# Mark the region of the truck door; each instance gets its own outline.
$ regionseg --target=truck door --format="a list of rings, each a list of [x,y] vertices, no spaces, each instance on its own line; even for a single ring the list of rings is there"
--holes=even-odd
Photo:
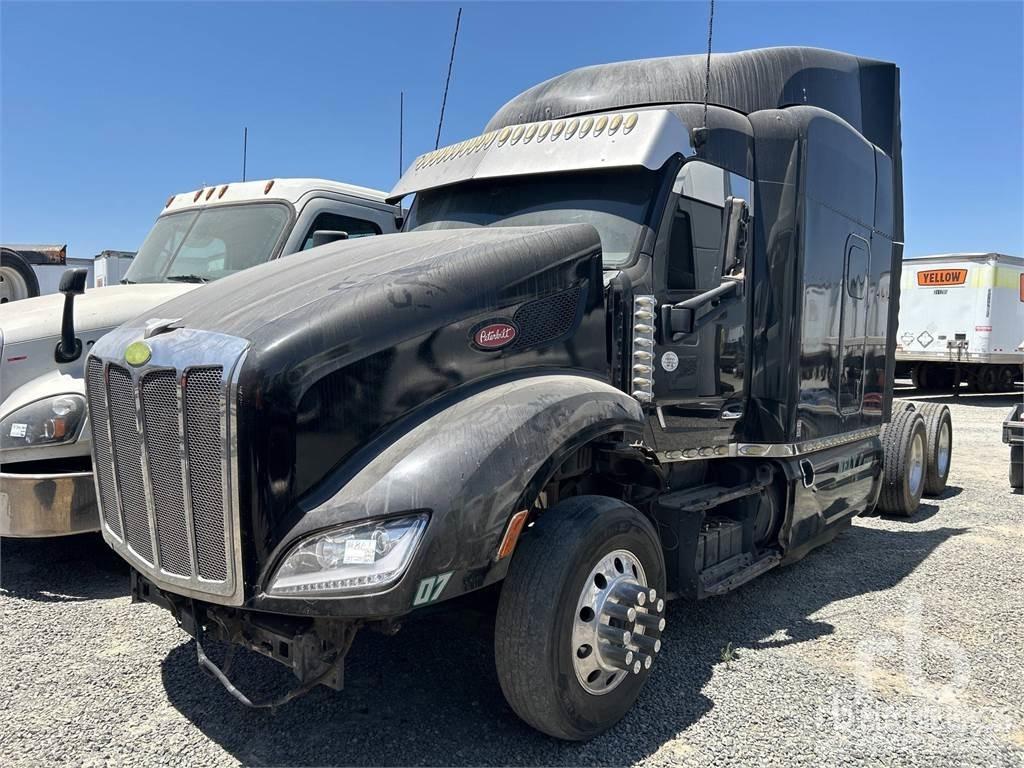
[[[730,443],[743,413],[745,398],[745,300],[732,298],[711,311],[711,319],[700,330],[675,342],[663,327],[657,332],[652,362],[653,390],[656,419],[651,426],[659,451],[698,451]],[[655,255],[655,297],[658,305],[675,304],[721,285],[720,245],[725,201],[730,196],[740,197],[752,204],[750,181],[698,160],[685,164],[674,185],[672,197],[660,230]]]

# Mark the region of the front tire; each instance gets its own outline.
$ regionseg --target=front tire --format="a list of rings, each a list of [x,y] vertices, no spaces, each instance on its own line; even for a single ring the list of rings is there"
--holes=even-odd
[[[660,541],[652,523],[634,508],[619,500],[594,495],[569,498],[545,512],[520,540],[503,586],[496,619],[495,652],[498,677],[506,700],[519,717],[539,731],[565,740],[587,740],[614,726],[633,705],[648,676],[664,625],[665,566]]]

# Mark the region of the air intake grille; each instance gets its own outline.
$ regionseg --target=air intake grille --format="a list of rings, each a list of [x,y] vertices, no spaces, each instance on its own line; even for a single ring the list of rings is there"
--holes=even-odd
[[[513,347],[517,349],[533,346],[553,341],[569,334],[575,326],[580,308],[582,287],[578,285],[567,290],[539,299],[528,302],[519,307],[514,316],[514,320],[520,331]]]
[[[87,391],[92,421],[97,480],[104,529],[115,537],[111,544],[135,566],[160,584],[182,585],[197,593],[220,596],[220,601],[241,599],[233,561],[231,504],[226,460],[231,454],[228,430],[228,386],[224,374],[229,365],[196,365],[180,368],[156,366],[140,370],[128,369],[117,362],[90,357],[87,369]]]

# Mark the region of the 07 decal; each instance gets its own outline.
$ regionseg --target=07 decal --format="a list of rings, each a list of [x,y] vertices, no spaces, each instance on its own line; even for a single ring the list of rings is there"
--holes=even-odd
[[[451,578],[454,572],[449,572],[422,579],[419,584],[413,602],[413,606],[423,605],[437,601]]]

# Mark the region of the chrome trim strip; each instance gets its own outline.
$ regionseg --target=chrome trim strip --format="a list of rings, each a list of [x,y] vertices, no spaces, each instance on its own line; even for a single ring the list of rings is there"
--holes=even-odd
[[[101,362],[102,370],[103,393],[107,417],[105,427],[107,432],[111,466],[111,475],[114,486],[114,495],[116,506],[116,513],[120,523],[121,534],[120,538],[111,530],[111,535],[114,542],[121,543],[127,548],[127,541],[123,503],[120,492],[120,481],[118,475],[116,456],[113,435],[113,428],[110,413],[111,401],[109,383],[109,362],[100,358],[96,358]],[[97,486],[97,499],[101,499],[98,483],[98,475],[94,470]],[[104,530],[108,529],[104,520]]]
[[[151,373],[167,369],[160,367],[147,368],[141,373],[136,369],[129,367],[136,410],[136,421],[139,437],[139,449],[140,463],[147,514],[149,521],[153,569],[162,572],[161,555],[157,530],[157,520],[146,437],[146,429],[143,399],[143,379]]]
[[[654,372],[655,368],[654,347],[654,327],[657,302],[653,295],[636,295],[634,299],[632,334],[630,380],[629,386],[632,396],[642,403],[650,403],[653,399]]]
[[[682,461],[705,460],[725,458],[782,458],[799,456],[860,441],[880,434],[881,427],[872,427],[826,438],[821,438],[795,443],[732,443],[715,446],[706,446],[678,451],[665,451],[656,453],[658,460],[663,463]]]

